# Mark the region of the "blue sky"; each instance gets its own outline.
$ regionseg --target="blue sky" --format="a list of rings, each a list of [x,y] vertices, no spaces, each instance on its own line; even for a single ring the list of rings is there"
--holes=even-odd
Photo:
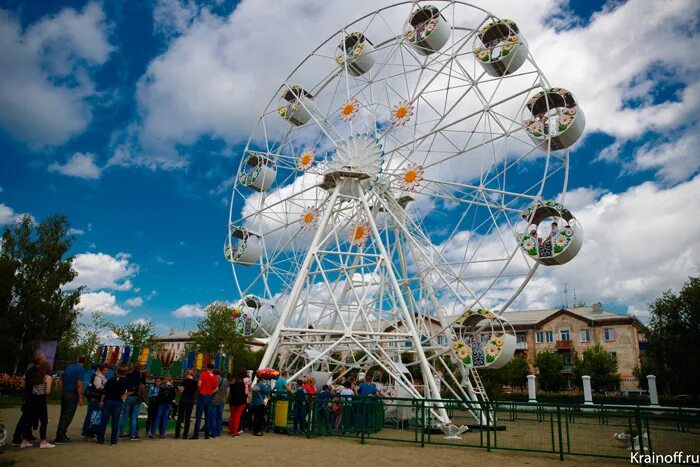
[[[57,212],[67,214],[76,234],[73,253],[79,256],[79,283],[88,286],[85,308],[105,311],[117,320],[152,319],[162,332],[169,327],[192,327],[203,306],[214,300],[235,300],[230,268],[221,251],[228,218],[227,198],[244,139],[281,78],[316,44],[332,31],[380,2],[362,1],[351,7],[338,1],[236,2],[155,0],[139,2],[63,2],[3,1],[0,14],[0,110],[0,222],[7,223],[24,212],[40,219]],[[700,108],[700,67],[692,55],[675,49],[697,50],[699,4],[693,0],[606,2],[537,0],[529,9],[513,1],[500,4],[493,13],[515,19],[526,33],[534,56],[551,80],[576,92],[588,117],[588,132],[572,153],[569,189],[592,235],[588,252],[571,269],[539,275],[519,303],[523,307],[554,306],[563,302],[563,282],[576,289],[578,298],[590,302],[601,300],[608,309],[643,314],[647,302],[666,288],[677,287],[700,267],[700,226],[697,219],[700,156],[696,114]],[[279,17],[304,24],[305,36],[292,48],[279,39]],[[659,242],[666,253],[642,263],[638,258]],[[638,23],[634,40],[610,32]],[[676,237],[676,222],[685,224],[685,237]],[[620,236],[611,235],[611,222],[619,220]],[[280,56],[270,56],[264,44],[274,44]],[[242,93],[225,85],[246,86]],[[684,46],[668,47],[673,40]]]

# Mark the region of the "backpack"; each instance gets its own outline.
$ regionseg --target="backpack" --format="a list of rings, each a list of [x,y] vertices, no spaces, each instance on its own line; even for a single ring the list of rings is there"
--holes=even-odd
[[[161,385],[158,395],[158,401],[162,403],[173,403],[176,394],[174,385]]]

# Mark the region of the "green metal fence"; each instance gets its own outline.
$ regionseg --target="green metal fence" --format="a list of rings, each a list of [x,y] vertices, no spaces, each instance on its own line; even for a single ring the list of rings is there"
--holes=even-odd
[[[700,454],[700,410],[679,408],[654,408],[641,406],[529,403],[508,401],[466,402],[454,400],[436,400],[364,397],[359,396],[324,399],[317,396],[309,396],[302,400],[291,399],[282,405],[274,397],[269,407],[268,428],[274,431],[311,437],[322,436],[340,436],[356,438],[362,443],[372,440],[412,443],[424,446],[428,444],[490,449],[540,452],[558,455],[561,459],[569,455],[576,455],[628,459],[633,452],[641,454],[672,454],[679,451],[689,454]],[[439,428],[440,420],[439,413],[444,409],[453,425],[468,426],[469,430],[452,439],[448,438]],[[286,405],[286,415],[280,407]]]

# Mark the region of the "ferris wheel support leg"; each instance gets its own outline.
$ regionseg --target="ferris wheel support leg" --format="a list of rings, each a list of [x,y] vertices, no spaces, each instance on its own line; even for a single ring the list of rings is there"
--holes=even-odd
[[[423,375],[424,379],[428,386],[429,392],[433,399],[440,399],[440,394],[432,372],[432,368],[428,362],[420,339],[418,335],[411,315],[404,299],[402,290],[396,278],[393,267],[393,263],[386,250],[379,232],[373,218],[371,210],[364,195],[361,195],[360,199],[368,218],[369,223],[375,243],[386,266],[387,274],[402,312],[416,352]],[[449,422],[449,417],[443,405],[440,403],[436,409],[440,422],[445,423]]]
[[[331,195],[326,209],[319,224],[307,254],[300,268],[300,272],[296,278],[290,296],[285,305],[275,329],[272,334],[260,364],[260,368],[265,368],[273,362],[273,357],[277,350],[280,334],[282,329],[286,324],[288,317],[292,310],[296,307],[296,303],[304,285],[310,265],[317,252],[321,240],[324,234],[330,218],[339,193],[339,187],[336,187]]]

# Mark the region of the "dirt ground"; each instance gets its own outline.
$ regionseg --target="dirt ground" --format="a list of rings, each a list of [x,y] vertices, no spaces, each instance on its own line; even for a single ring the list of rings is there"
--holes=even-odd
[[[0,449],[0,465],[13,465],[86,466],[119,466],[126,465],[143,466],[158,464],[214,467],[243,462],[258,466],[313,466],[317,465],[342,466],[389,466],[406,465],[429,466],[483,466],[487,464],[501,466],[561,466],[630,465],[626,462],[617,462],[594,458],[568,457],[561,463],[557,456],[506,451],[490,452],[480,449],[443,446],[420,446],[409,444],[370,440],[364,446],[356,439],[324,438],[309,439],[269,433],[262,437],[245,434],[237,438],[224,437],[210,440],[174,440],[171,433],[164,439],[133,441],[120,441],[117,446],[101,445],[80,440],[79,432],[86,410],[84,406],[79,408],[68,434],[74,440],[72,444],[41,450],[35,447],[22,450],[8,445]],[[11,435],[19,415],[19,408],[0,410],[5,425]],[[49,439],[53,438],[60,407],[52,404],[49,408]]]

